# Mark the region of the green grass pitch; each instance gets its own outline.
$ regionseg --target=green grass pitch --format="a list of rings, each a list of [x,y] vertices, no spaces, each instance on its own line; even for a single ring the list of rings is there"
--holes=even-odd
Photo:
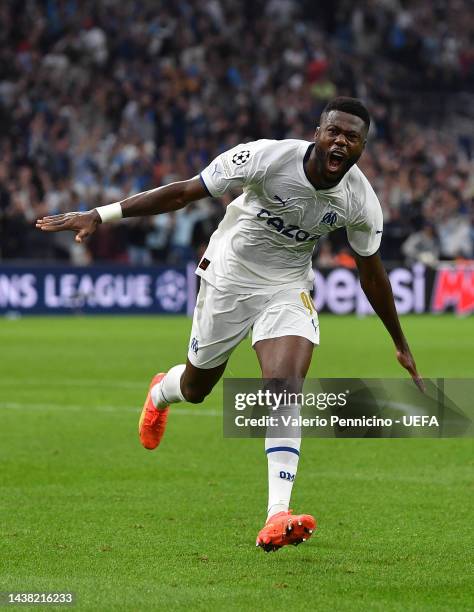
[[[472,610],[470,555],[472,551],[472,440],[305,440],[291,506],[298,512],[312,512],[320,527],[309,543],[267,555],[255,547],[255,536],[265,520],[267,464],[261,440],[229,440],[222,437],[221,384],[201,407],[183,404],[172,409],[167,432],[159,451],[147,452],[138,444],[137,420],[151,374],[184,360],[191,321],[181,318],[68,318],[0,319],[0,591],[75,591],[78,610],[383,610]],[[321,346],[315,353],[310,375],[324,377],[401,376],[391,344],[378,319],[321,316]],[[474,377],[474,318],[404,317],[403,324],[422,374],[434,377]],[[242,344],[231,359],[227,376],[258,376],[257,361],[249,343]]]

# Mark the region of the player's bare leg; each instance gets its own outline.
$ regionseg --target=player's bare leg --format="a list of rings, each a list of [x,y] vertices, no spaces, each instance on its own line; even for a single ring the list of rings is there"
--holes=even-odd
[[[195,367],[188,359],[181,380],[181,388],[186,401],[193,403],[201,403],[212,390],[222,376],[227,365],[227,361],[216,367],[207,369]]]
[[[159,373],[152,378],[139,421],[139,434],[142,445],[149,450],[155,449],[161,442],[166,426],[170,404],[185,401],[193,403],[201,403],[210,392],[221,377],[225,369],[227,362],[210,369],[197,368],[187,360],[186,364],[181,364],[173,367],[166,373]]]
[[[308,539],[316,527],[316,523],[313,517],[307,514],[293,515],[289,508],[290,497],[298,463],[301,441],[299,428],[291,430],[285,428],[280,437],[267,437],[265,447],[268,459],[269,496],[267,521],[257,538],[257,545],[267,551],[274,551],[288,544],[298,544]],[[299,393],[310,365],[313,349],[313,343],[301,336],[283,336],[285,337],[262,340],[256,343],[255,347],[261,368],[263,378],[267,379],[274,392]],[[294,416],[299,415],[299,406],[286,406],[278,409]]]

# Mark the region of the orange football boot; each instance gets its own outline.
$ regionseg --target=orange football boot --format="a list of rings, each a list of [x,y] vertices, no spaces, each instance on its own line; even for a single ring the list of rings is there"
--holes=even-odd
[[[139,435],[141,443],[146,449],[151,450],[155,449],[160,443],[165,430],[169,411],[169,406],[162,409],[157,409],[153,404],[151,397],[151,390],[153,386],[161,381],[164,377],[166,373],[159,373],[152,378],[149,389],[142,411],[139,422]]]
[[[316,522],[313,516],[305,514],[297,515],[293,516],[291,509],[287,512],[283,511],[275,514],[269,518],[257,537],[256,546],[262,548],[266,552],[275,551],[284,546],[292,544],[296,546],[310,538],[313,532],[316,528]]]

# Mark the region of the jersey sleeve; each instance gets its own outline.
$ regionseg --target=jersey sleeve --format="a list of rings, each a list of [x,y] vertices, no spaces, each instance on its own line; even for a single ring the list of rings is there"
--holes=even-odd
[[[200,174],[200,178],[210,195],[214,197],[222,196],[229,188],[242,188],[260,182],[263,178],[265,169],[263,165],[262,155],[269,140],[261,140],[239,145],[221,154],[212,161]]]
[[[361,206],[354,222],[347,226],[347,235],[349,243],[353,250],[358,254],[362,256],[370,256],[377,252],[380,246],[383,229],[383,215],[380,203],[375,193],[367,179],[363,176],[363,192],[361,200]]]

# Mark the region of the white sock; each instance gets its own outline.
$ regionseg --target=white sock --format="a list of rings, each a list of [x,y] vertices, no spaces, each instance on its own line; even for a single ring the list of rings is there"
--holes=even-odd
[[[268,461],[268,518],[281,511],[288,511],[294,481],[296,476],[299,458],[301,441],[300,427],[287,427],[282,430],[283,437],[267,437],[265,441],[265,449]],[[286,406],[279,408],[278,413],[298,417],[300,412],[300,406]],[[273,436],[277,433],[273,430]]]
[[[171,368],[160,382],[152,387],[151,392],[151,398],[155,407],[159,409],[164,408],[170,404],[184,401],[185,399],[182,393],[180,383],[181,377],[185,369],[185,364],[181,364]]]

